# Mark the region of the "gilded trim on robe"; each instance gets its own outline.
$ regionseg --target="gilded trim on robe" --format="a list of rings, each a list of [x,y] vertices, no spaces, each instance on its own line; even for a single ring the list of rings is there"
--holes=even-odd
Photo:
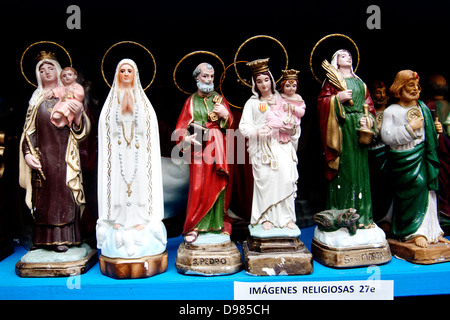
[[[329,115],[327,121],[327,129],[326,142],[328,147],[337,151],[339,155],[341,154],[342,146],[342,133],[337,117],[335,113],[335,103],[337,102],[341,117],[345,119],[345,112],[341,104],[337,101],[336,96],[331,96],[330,101]],[[338,170],[339,166],[340,156],[337,156],[337,157],[328,162],[328,165],[331,169]]]
[[[82,216],[85,203],[85,199],[80,159],[79,151],[78,147],[80,142],[89,134],[91,126],[88,118],[84,112],[82,114],[82,131],[77,133],[71,128],[66,154],[66,162],[67,166],[66,171],[66,186],[72,191],[75,201],[80,208]],[[22,188],[26,189],[26,196],[25,201],[29,209],[32,209],[32,190],[31,175],[32,169],[26,164],[22,148],[20,148],[20,162],[19,183]],[[22,135],[19,144],[21,146],[26,135],[32,135],[36,130],[36,125],[35,121],[38,108],[44,100],[44,92],[42,92],[35,105],[28,108],[27,114]]]

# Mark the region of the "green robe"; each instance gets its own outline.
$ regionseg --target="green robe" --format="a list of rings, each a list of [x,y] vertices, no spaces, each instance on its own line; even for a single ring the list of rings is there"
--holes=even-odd
[[[342,140],[339,166],[336,177],[329,182],[327,208],[336,209],[343,209],[352,208],[356,209],[360,217],[357,224],[359,228],[367,227],[373,223],[371,194],[368,161],[368,147],[360,145],[358,141],[359,139],[358,129],[360,128],[360,121],[364,114],[363,106],[366,99],[366,89],[364,84],[360,79],[348,78],[346,80],[348,88],[353,91],[352,95],[353,107],[348,102],[341,104],[335,96],[335,113],[338,117],[339,122],[342,135]]]
[[[394,183],[394,201],[392,227],[392,231],[397,237],[402,238],[415,233],[421,225],[427,211],[428,205],[428,195],[430,190],[438,191],[438,186],[439,162],[437,154],[438,141],[433,119],[429,110],[423,102],[419,101],[419,105],[424,116],[425,130],[425,141],[417,145],[412,149],[403,151],[399,151],[389,148],[387,152],[388,161]]]
[[[202,220],[196,225],[195,230],[203,232],[213,232],[215,231],[220,232],[224,226],[223,220],[223,216],[225,200],[225,190],[219,194],[218,199]],[[212,111],[214,108],[214,103],[211,99],[218,93],[214,92],[210,96],[203,98],[196,94],[193,95],[194,115],[195,122],[199,124],[204,125],[208,122],[208,111]],[[227,124],[227,120],[220,120],[220,128],[226,128]]]

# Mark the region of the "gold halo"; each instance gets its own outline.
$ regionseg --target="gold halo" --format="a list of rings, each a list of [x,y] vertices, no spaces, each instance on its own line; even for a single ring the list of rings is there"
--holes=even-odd
[[[193,93],[189,92],[188,92],[182,89],[178,84],[176,80],[176,73],[178,68],[183,61],[189,57],[190,57],[196,54],[205,54],[210,55],[218,59],[221,63],[223,68],[223,72],[220,78],[220,82],[219,83],[218,88],[221,87],[223,81],[225,77],[226,69],[225,65],[221,58],[217,55],[211,52],[207,51],[195,51],[186,55],[181,59],[179,61],[176,65],[173,73],[173,77],[174,83],[179,90],[184,93],[189,95]]]
[[[155,78],[157,69],[156,62],[154,57],[152,54],[146,47],[139,43],[132,41],[120,41],[122,42],[118,42],[113,45],[107,50],[103,56],[101,63],[101,72],[104,80],[107,85],[111,88],[111,86],[107,80],[104,73],[104,67],[103,69],[104,61],[105,59],[110,50],[115,47],[122,44],[133,44],[138,46],[142,48],[149,54],[153,61],[154,69],[153,76],[150,82],[144,89],[145,92],[152,84]]]
[[[246,85],[247,86],[251,88],[251,85],[245,82],[240,76],[237,70],[236,63],[238,55],[243,46],[245,45],[252,40],[260,38],[266,38],[274,41],[280,45],[283,50],[285,54],[286,60],[286,65],[284,69],[288,69],[288,65],[289,61],[288,60],[288,56],[287,52],[285,48],[280,41],[270,36],[266,35],[259,35],[250,38],[243,42],[238,49],[235,55],[234,60],[234,65],[235,71],[240,81]],[[282,79],[282,75],[276,82],[277,83]]]
[[[238,62],[234,62],[227,66],[225,70],[227,70],[232,66],[238,63],[248,63],[248,61],[236,61]],[[231,106],[239,109],[243,109],[243,107],[240,107],[235,105],[229,102],[231,101],[227,100],[228,104]],[[223,90],[221,85],[220,88],[220,92],[223,97],[225,97],[223,93]],[[221,76],[221,83],[223,83],[223,80]]]
[[[31,82],[26,76],[23,69],[23,60],[25,55],[30,48],[36,45],[46,43],[55,45],[62,49],[65,52],[69,59],[70,63],[70,67],[72,67],[72,60],[70,55],[66,49],[64,47],[57,43],[52,41],[39,41],[37,42],[36,42],[27,47],[23,53],[20,60],[20,66],[21,72],[26,81],[30,84],[35,87],[37,87],[37,85]]]
[[[343,34],[336,33],[334,34],[330,34],[326,36],[319,40],[313,48],[310,55],[310,69],[315,79],[320,83],[322,83],[322,81],[318,78],[314,72],[312,64],[312,61],[313,55],[316,49],[320,43],[329,38],[334,37],[342,37],[347,39],[352,43],[356,50],[357,56],[357,61],[355,69],[354,67],[354,71],[355,73],[359,65],[360,59],[359,49],[358,48],[355,42],[349,37]]]

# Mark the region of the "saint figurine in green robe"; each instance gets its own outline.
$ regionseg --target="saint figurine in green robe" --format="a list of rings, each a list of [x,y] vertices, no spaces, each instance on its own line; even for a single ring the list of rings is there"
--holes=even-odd
[[[392,222],[392,233],[400,240],[413,242],[420,247],[427,247],[429,243],[443,242],[450,243],[447,239],[443,238],[443,232],[439,224],[437,209],[438,174],[440,165],[437,153],[438,142],[436,129],[442,133],[442,124],[434,121],[429,110],[423,102],[419,100],[421,90],[418,73],[410,70],[402,70],[397,75],[390,89],[392,96],[397,98],[398,102],[389,106],[384,113],[381,134],[384,143],[389,146],[387,153],[387,159],[394,185],[393,213]]]
[[[372,136],[375,120],[374,116],[375,112],[372,101],[365,84],[353,71],[351,54],[346,50],[339,50],[333,56],[330,68],[335,71],[343,84],[338,88],[328,76],[322,87],[318,100],[318,108],[320,129],[325,158],[325,176],[328,182],[326,209],[355,209],[359,217],[357,227],[361,229],[373,227],[372,206],[368,160],[368,145],[360,142],[361,130],[369,131],[369,137]]]

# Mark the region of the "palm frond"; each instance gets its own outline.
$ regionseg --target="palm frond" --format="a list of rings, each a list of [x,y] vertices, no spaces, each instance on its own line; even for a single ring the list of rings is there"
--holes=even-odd
[[[322,67],[324,68],[326,72],[326,76],[329,82],[334,86],[340,91],[347,90],[347,84],[341,72],[327,61],[328,60],[324,60],[322,63]]]

